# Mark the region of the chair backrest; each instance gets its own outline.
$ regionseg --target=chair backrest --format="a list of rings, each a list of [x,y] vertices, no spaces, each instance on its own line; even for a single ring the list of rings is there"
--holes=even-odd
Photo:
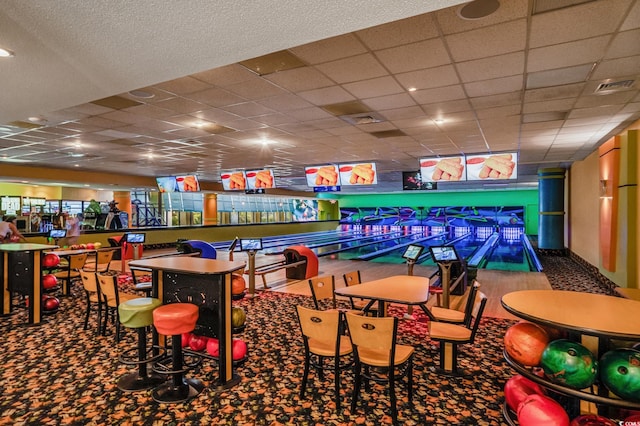
[[[114,256],[115,250],[110,249],[108,250],[101,250],[97,251],[96,262],[96,271],[108,271],[111,262]]]
[[[484,293],[480,292],[476,298],[476,303],[474,303],[472,315],[474,319],[471,326],[471,330],[470,343],[473,343],[481,320],[482,315],[484,311],[487,301],[487,297]]]
[[[328,275],[326,276],[320,276],[309,279],[309,283],[316,308],[316,309],[320,309],[320,301],[327,300],[332,301],[332,307],[336,309],[336,300],[334,291],[335,289],[335,280],[333,275]]]
[[[96,275],[94,272],[89,272],[81,270],[80,272],[80,276],[85,290],[90,293],[98,293],[98,287]]]
[[[398,319],[395,317],[370,317],[347,312],[346,315],[350,338],[357,354],[360,347],[379,352],[389,363],[389,365],[393,365],[393,357],[395,350],[395,344],[397,336],[397,325]]]
[[[361,278],[359,269],[354,271],[348,272],[342,275],[346,286],[356,285],[361,283]]]
[[[466,298],[464,312],[465,313],[464,322],[465,326],[470,327],[470,324],[473,317],[473,312],[477,302],[479,301],[478,296],[479,289],[481,285],[478,281],[474,281],[473,285],[469,287],[466,293]]]
[[[86,262],[88,257],[88,253],[83,253],[79,254],[74,254],[69,256],[69,269],[72,270],[79,270],[83,268]]]
[[[323,311],[311,309],[298,305],[297,308],[298,318],[302,333],[306,340],[309,338],[332,345],[337,344],[339,337],[340,311]]]
[[[115,275],[104,274],[98,273],[97,278],[99,285],[100,292],[102,296],[103,300],[107,302],[108,306],[112,307],[117,306],[119,302],[117,286],[117,276]]]

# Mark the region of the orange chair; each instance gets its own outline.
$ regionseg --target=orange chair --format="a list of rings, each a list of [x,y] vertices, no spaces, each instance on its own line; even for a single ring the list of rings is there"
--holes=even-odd
[[[105,308],[105,316],[102,330],[102,334],[106,336],[106,329],[110,314],[111,313],[116,326],[116,341],[120,342],[120,321],[118,311],[118,306],[123,302],[141,297],[139,296],[119,291],[117,283],[117,275],[99,273],[97,276],[101,298],[101,302]]]
[[[84,324],[84,329],[88,329],[88,323],[91,311],[95,308],[97,311],[97,333],[100,335],[102,318],[102,306],[100,292],[98,285],[96,274],[92,272],[80,271],[80,275],[83,285],[86,297],[86,310]]]
[[[60,271],[54,273],[57,279],[63,281],[62,290],[62,295],[70,295],[70,291],[72,282],[76,279],[80,279],[80,272],[84,266],[87,260],[88,254],[86,253],[80,253],[78,254],[74,254],[69,256],[68,267]]]

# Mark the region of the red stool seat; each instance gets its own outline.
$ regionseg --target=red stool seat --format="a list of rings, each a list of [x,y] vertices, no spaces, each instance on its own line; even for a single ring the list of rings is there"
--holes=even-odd
[[[195,328],[199,313],[199,307],[190,303],[173,303],[158,307],[153,312],[153,323],[158,333],[167,336],[180,335],[183,333],[192,332]]]
[[[436,306],[440,306],[441,304],[441,298],[440,296],[443,292],[443,290],[441,286],[430,286],[429,289],[429,293],[431,294],[435,294],[437,298],[436,305]]]

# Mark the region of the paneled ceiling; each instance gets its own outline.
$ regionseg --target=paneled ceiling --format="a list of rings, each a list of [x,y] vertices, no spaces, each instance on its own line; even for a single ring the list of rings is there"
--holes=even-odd
[[[484,0],[470,4],[455,1],[394,3],[385,1],[321,2],[302,1],[262,2],[260,8],[239,7],[235,2],[167,2],[167,8],[150,8],[154,1],[129,2],[65,1],[35,3],[10,0],[0,11],[0,46],[14,50],[16,57],[0,59],[0,176],[3,164],[41,166],[153,176],[195,173],[204,181],[219,182],[221,172],[232,169],[274,168],[277,187],[307,191],[304,165],[368,161],[377,162],[380,183],[372,188],[356,187],[357,191],[391,192],[401,190],[401,171],[418,170],[420,157],[507,151],[519,152],[519,179],[509,182],[510,188],[535,184],[539,167],[565,167],[587,156],[610,137],[640,118],[640,0]],[[499,5],[493,13],[476,20],[461,17],[477,11],[471,7]],[[452,183],[444,189],[474,188],[470,183]],[[51,179],[59,182],[65,178],[63,172]]]

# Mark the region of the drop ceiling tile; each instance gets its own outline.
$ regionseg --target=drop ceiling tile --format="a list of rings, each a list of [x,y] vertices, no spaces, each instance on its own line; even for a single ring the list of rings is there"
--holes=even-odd
[[[409,95],[405,93],[400,94],[386,96],[376,97],[377,98],[364,99],[363,102],[374,110],[378,110],[400,108],[413,106],[417,106],[415,100]]]
[[[366,47],[352,33],[343,35],[322,40],[289,49],[294,54],[304,61],[310,64],[316,64],[328,62],[348,57],[362,54],[367,52]]]
[[[546,13],[539,14],[532,17],[529,46],[533,48],[594,37],[600,35],[611,33],[620,23],[630,0],[610,0],[608,1],[595,1]],[[588,25],[570,25],[566,23],[588,23]]]
[[[399,73],[434,67],[449,64],[451,60],[441,39],[433,39],[374,52],[383,65],[393,73]]]
[[[127,109],[127,112],[149,117],[154,118],[160,119],[175,115],[175,111],[166,108],[162,108],[155,105],[145,104],[139,106]]]
[[[381,77],[373,79],[344,84],[342,87],[357,98],[370,98],[400,93],[404,93],[403,87],[399,85],[395,79],[390,76]]]
[[[322,109],[314,107],[315,108],[307,108],[293,111],[289,112],[289,115],[298,120],[302,121],[306,121],[322,119],[329,118],[332,116]]]
[[[629,91],[614,93],[603,95],[591,95],[581,96],[576,103],[575,108],[584,108],[593,107],[601,105],[620,105],[629,102],[638,93],[634,89]]]
[[[461,85],[453,85],[439,88],[428,89],[412,92],[411,95],[419,104],[429,104],[462,99],[466,97]]]
[[[470,98],[471,105],[475,108],[488,108],[516,104],[520,104],[522,96],[521,91],[511,93],[487,96],[478,97],[474,98]]]
[[[515,75],[524,73],[524,52],[515,52],[509,54],[458,63],[456,66],[462,82],[471,82]]]
[[[581,94],[584,89],[585,85],[584,83],[576,83],[574,84],[569,84],[560,86],[548,87],[536,89],[527,89],[525,93],[524,102],[535,102],[558,99],[569,98],[575,98]]]
[[[613,59],[600,62],[591,76],[591,80],[619,79],[615,77],[630,77],[640,75],[640,55],[623,58]]]
[[[448,46],[454,61],[459,62],[472,60],[501,55],[508,53],[516,52],[524,49],[526,44],[526,20],[520,19],[518,20],[509,22],[493,26],[474,30],[462,33],[449,35],[445,37]]]
[[[443,102],[432,104],[422,104],[421,106],[425,113],[425,114],[434,116],[454,112],[467,111],[471,110],[471,105],[467,99],[461,99],[463,100],[458,100]]]
[[[594,64],[589,63],[581,65],[559,69],[546,70],[527,74],[526,87],[528,89],[533,89],[571,84],[585,81]]]
[[[444,34],[452,34],[489,26],[504,22],[526,17],[528,12],[528,0],[510,0],[501,2],[498,10],[482,19],[464,19],[460,17],[459,12],[461,8],[465,6],[465,4],[444,9],[439,10],[435,12],[440,27]]]
[[[246,102],[247,99],[220,88],[209,88],[209,89],[190,94],[188,98],[192,100],[209,106],[218,107],[244,102]]]
[[[239,116],[250,118],[275,112],[271,109],[259,103],[255,102],[245,102],[238,104],[222,107],[220,109]]]
[[[315,105],[329,105],[351,101],[355,99],[352,95],[340,86],[332,86],[330,87],[297,93],[300,97]]]
[[[390,121],[395,120],[407,119],[411,118],[420,117],[424,117],[425,115],[424,111],[418,106],[410,106],[406,107],[391,109],[381,109],[380,112],[383,116],[385,118]]]
[[[156,104],[156,106],[162,108],[170,110],[175,111],[175,113],[181,113],[186,114],[209,108],[209,106],[202,103],[196,102],[189,99],[184,98],[180,97],[174,97],[160,102]]]
[[[273,111],[284,112],[297,109],[304,108],[312,107],[312,104],[297,96],[296,95],[287,93],[287,94],[278,95],[261,100],[257,102],[261,105],[272,110],[269,114],[273,114]]]
[[[476,110],[477,117],[482,120],[482,119],[486,119],[500,117],[505,117],[513,115],[518,115],[521,109],[520,105],[515,104],[501,107],[489,108],[480,109]]]
[[[355,33],[371,50],[379,50],[432,38],[438,37],[438,32],[431,13],[420,15],[359,31]]]
[[[625,31],[636,28],[640,27],[640,3],[635,2],[632,8],[627,15],[622,26],[621,25],[620,31]]]
[[[239,96],[249,100],[258,100],[268,98],[268,97],[280,95],[287,92],[265,79],[256,77],[241,83],[225,86],[226,89]]]
[[[113,111],[114,109],[90,103],[87,103],[76,106],[63,109],[64,113],[73,115],[74,114],[80,114],[88,116],[97,115]]]
[[[615,36],[605,56],[607,59],[631,56],[640,55],[640,28],[620,33]]]
[[[331,80],[314,68],[310,67],[303,67],[290,70],[282,71],[265,76],[264,78],[272,82],[276,85],[287,90],[295,92],[320,88],[330,86],[334,84]]]
[[[372,54],[364,54],[317,65],[316,68],[333,80],[340,84],[369,79],[389,75],[384,68]]]
[[[196,78],[212,85],[223,87],[233,86],[234,85],[252,80],[256,78],[255,74],[239,64],[233,64],[231,65],[225,66],[193,74],[192,77]]]
[[[494,95],[513,92],[515,91],[522,90],[523,84],[523,79],[522,75],[515,75],[513,76],[500,78],[463,84],[469,97],[474,98]]]
[[[534,49],[529,50],[527,62],[527,72],[534,72],[551,69],[556,69],[585,64],[589,63],[592,64],[598,61],[603,55],[611,37],[608,35],[598,37]]]
[[[289,116],[285,114],[277,113],[269,114],[256,117],[253,118],[254,121],[270,126],[274,126],[276,127],[279,125],[291,122],[293,119]]]
[[[405,89],[414,88],[419,90],[452,85],[460,82],[453,66],[450,65],[443,66],[397,74],[395,77]]]
[[[575,98],[566,98],[568,99],[553,100],[537,102],[528,102],[523,105],[523,113],[527,114],[534,113],[544,112],[549,111],[569,111],[573,106],[575,102]]]
[[[157,88],[176,95],[184,95],[201,91],[211,88],[209,84],[195,78],[188,76],[177,79],[157,84],[154,86]]]

